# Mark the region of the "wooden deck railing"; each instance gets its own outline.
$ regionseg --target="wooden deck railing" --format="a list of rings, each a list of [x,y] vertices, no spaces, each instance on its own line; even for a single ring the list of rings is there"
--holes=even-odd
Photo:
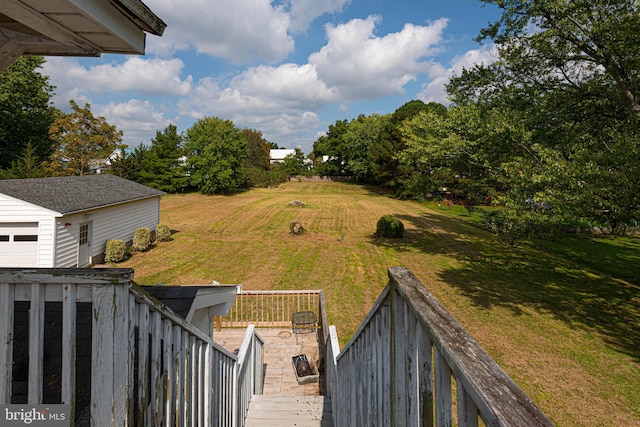
[[[214,342],[205,334],[168,309],[132,282],[134,272],[129,269],[0,269],[0,403],[63,404],[70,405],[72,420],[87,422],[94,426],[154,425],[241,426],[244,422],[244,414],[252,393],[261,385],[262,343],[251,328],[248,333],[239,358]],[[24,379],[19,377],[19,364],[26,364]]]
[[[270,328],[277,327],[291,327],[293,312],[312,311],[318,316],[319,323],[322,323],[324,312],[324,299],[322,291],[312,290],[302,290],[300,291],[243,291],[238,294],[234,305],[227,315],[221,318],[222,327],[246,327],[251,324],[260,327]]]
[[[233,426],[242,427],[247,414],[252,396],[256,394],[262,394],[263,374],[263,364],[264,360],[263,355],[264,341],[255,332],[255,327],[251,324],[247,329],[243,342],[238,353],[238,362],[236,365],[236,389],[234,393],[236,400],[233,407],[237,408],[237,417],[234,421]]]
[[[341,352],[334,327],[329,327],[329,341],[326,347],[326,364],[327,388],[331,397],[335,424],[343,426],[367,426],[371,425],[398,426],[451,426],[456,417],[458,426],[478,426],[479,418],[488,426],[548,426],[553,425],[513,381],[424,287],[410,271],[395,266],[389,270],[389,283],[354,336]],[[452,394],[457,397],[457,414],[453,413]],[[455,378],[456,390],[452,392],[452,378]]]

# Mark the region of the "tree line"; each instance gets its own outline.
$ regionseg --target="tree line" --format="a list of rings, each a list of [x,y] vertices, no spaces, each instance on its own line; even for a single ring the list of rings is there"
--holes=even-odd
[[[0,74],[0,179],[33,178],[52,176],[82,175],[101,172],[110,173],[168,192],[199,191],[208,194],[224,193],[245,187],[272,185],[286,180],[288,175],[295,173],[295,156],[280,165],[272,166],[270,160],[270,148],[278,148],[277,144],[266,141],[259,130],[237,128],[232,121],[213,117],[205,117],[197,121],[186,132],[178,132],[176,125],[169,125],[147,144],[142,143],[130,150],[122,142],[124,133],[108,123],[104,117],[94,115],[89,104],[81,106],[71,99],[69,113],[65,113],[50,105],[50,99],[55,89],[38,70],[44,62],[44,58],[23,56]]]
[[[148,146],[143,144],[113,159],[111,172],[168,192],[194,189],[209,194],[224,193],[243,187],[275,184],[292,175],[344,175],[356,182],[386,187],[398,197],[419,200],[454,198],[472,211],[475,206],[490,204],[502,207],[484,212],[485,225],[511,243],[530,237],[551,237],[568,229],[599,227],[616,233],[638,225],[640,218],[640,36],[638,4],[632,0],[568,2],[557,0],[482,0],[503,9],[502,17],[481,31],[477,41],[492,41],[497,48],[496,61],[489,65],[476,65],[451,78],[446,87],[450,105],[412,100],[387,115],[361,115],[351,120],[337,120],[313,145],[313,150],[307,157],[299,150],[275,167],[269,163],[269,149],[278,146],[263,139],[261,131],[237,128],[230,120],[205,116],[181,134],[173,124],[158,132]],[[37,69],[43,59],[23,57],[0,76],[0,167],[5,178],[70,173],[90,173],[92,157],[118,147],[123,135],[101,118],[92,117],[88,104],[82,108],[71,101],[72,113],[65,115],[47,105],[53,89]],[[75,147],[81,140],[90,141],[95,151]],[[92,138],[77,136],[82,132],[91,132]]]

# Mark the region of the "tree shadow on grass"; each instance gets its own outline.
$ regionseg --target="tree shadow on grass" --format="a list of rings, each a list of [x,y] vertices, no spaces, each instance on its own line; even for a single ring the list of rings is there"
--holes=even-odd
[[[425,214],[421,216],[396,215],[399,219],[413,225],[403,239],[372,239],[373,244],[401,251],[418,249],[426,254],[451,256],[457,260],[456,266],[445,269],[439,274],[442,281],[460,290],[475,306],[486,309],[494,307],[506,307],[518,316],[523,312],[522,307],[530,307],[549,313],[573,327],[582,327],[600,333],[605,341],[640,362],[640,288],[639,279],[632,280],[628,275],[617,277],[611,273],[614,269],[604,265],[598,266],[592,259],[588,262],[581,262],[581,258],[564,256],[547,248],[542,250],[531,245],[512,248],[499,243],[491,234],[464,222]],[[636,255],[628,259],[638,260]]]

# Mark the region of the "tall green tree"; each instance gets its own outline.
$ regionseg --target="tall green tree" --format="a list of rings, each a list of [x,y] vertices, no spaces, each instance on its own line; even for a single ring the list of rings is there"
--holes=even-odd
[[[548,227],[581,223],[606,225],[612,228],[637,220],[640,214],[640,188],[637,159],[640,155],[640,111],[637,98],[640,92],[640,42],[638,1],[628,0],[595,0],[590,2],[487,0],[503,9],[502,18],[481,32],[479,39],[492,39],[498,46],[500,60],[489,66],[476,66],[451,80],[447,90],[456,105],[475,105],[487,110],[500,110],[512,127],[526,129],[530,137],[521,141],[511,160],[502,164],[506,188],[502,201],[510,218]],[[508,133],[499,133],[491,142],[497,151],[507,146]]]
[[[36,152],[35,149],[29,142],[20,156],[12,162],[11,168],[3,172],[0,170],[0,179],[15,179],[38,178],[47,176],[47,173],[43,166],[42,160],[41,159]]]
[[[372,161],[370,153],[374,145],[379,138],[381,132],[388,122],[391,115],[382,116],[374,114],[369,116],[361,115],[349,122],[346,132],[342,135],[345,164],[344,169],[347,175],[351,176],[357,182],[372,182],[374,179],[372,173]]]
[[[89,103],[82,108],[71,99],[70,104],[72,113],[59,113],[49,131],[50,137],[56,142],[56,148],[47,166],[48,170],[55,175],[76,175],[80,176],[92,173],[99,162],[104,160],[122,143],[123,133],[114,126],[109,124],[103,116],[95,117],[92,112]]]
[[[345,174],[345,162],[346,149],[343,137],[347,131],[349,124],[347,120],[337,120],[333,125],[329,125],[328,132],[313,143],[313,155],[315,159],[323,159],[325,160],[316,164],[317,173],[320,175],[336,176]]]
[[[285,157],[282,163],[276,164],[274,168],[277,171],[281,171],[287,176],[308,176],[311,169],[311,165],[309,161],[308,162],[300,148],[295,148],[293,154],[290,154]]]
[[[380,133],[378,140],[372,148],[371,154],[372,170],[376,184],[377,183],[396,190],[399,188],[400,182],[410,171],[404,171],[399,168],[398,154],[404,150],[405,144],[400,129],[403,122],[410,119],[421,111],[425,111],[429,109],[439,109],[438,104],[434,103],[431,107],[419,100],[413,100],[404,104],[396,110]],[[446,110],[446,107],[442,106]]]
[[[417,198],[425,198],[438,195],[442,188],[446,188],[456,197],[471,205],[477,204],[488,196],[494,197],[502,191],[502,187],[505,182],[503,167],[522,156],[522,147],[527,145],[531,134],[510,116],[505,115],[499,110],[482,109],[475,105],[452,107],[445,115],[431,111],[424,111],[404,122],[400,129],[405,140],[406,148],[398,156],[401,167],[412,172],[402,183],[402,190],[409,196]]]
[[[187,169],[191,178],[191,184],[198,188],[201,193],[208,194],[224,193],[239,187],[242,182],[242,168],[247,154],[246,141],[241,132],[230,120],[225,120],[215,117],[205,117],[195,122],[186,132],[185,145],[185,152],[187,156]]]
[[[186,176],[182,159],[183,154],[182,141],[182,136],[178,133],[175,125],[171,124],[165,128],[163,132],[157,131],[154,139],[152,139],[150,147],[141,161],[141,168],[139,174],[139,182],[162,191],[173,193],[182,189],[188,185],[189,178]]]
[[[245,168],[253,168],[263,170],[270,170],[270,149],[271,145],[263,136],[262,132],[257,130],[245,128],[241,130],[242,135],[246,141],[247,145],[247,155],[244,164]]]
[[[38,70],[45,61],[42,57],[22,56],[0,74],[0,169],[11,167],[12,162],[22,155],[29,144],[33,149],[34,159],[40,162],[48,158],[52,151],[52,142],[49,137],[49,129],[54,120],[56,110],[50,104],[50,100],[55,88],[49,82],[49,78],[41,74]]]
[[[142,162],[149,150],[149,147],[141,143],[131,151],[126,150],[123,148],[117,150],[111,158],[111,166],[106,172],[113,174],[122,178],[141,183],[140,172],[143,169]]]

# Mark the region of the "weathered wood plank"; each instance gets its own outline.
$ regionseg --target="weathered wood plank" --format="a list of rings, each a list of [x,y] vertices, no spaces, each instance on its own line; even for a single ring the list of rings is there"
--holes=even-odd
[[[452,427],[452,421],[451,370],[450,368],[442,356],[441,352],[436,348],[434,357],[435,377],[435,390],[436,400],[435,404],[436,410],[436,425],[439,427]]]
[[[407,367],[406,366],[406,355],[407,351],[406,340],[406,323],[405,312],[406,306],[404,300],[395,292],[391,292],[391,331],[392,335],[391,340],[391,358],[392,380],[391,384],[392,390],[392,418],[397,425],[407,425],[407,405],[405,384]]]
[[[28,404],[38,404],[42,402],[43,367],[44,351],[44,327],[45,305],[45,284],[35,283],[31,285],[29,322],[29,364],[28,387]]]
[[[204,394],[203,410],[204,416],[204,422],[203,427],[208,427],[214,425],[212,417],[213,416],[212,409],[214,405],[212,389],[211,374],[213,367],[213,362],[212,347],[209,345],[203,344],[203,355],[204,359],[203,364],[203,370],[202,374],[203,378],[203,387],[202,394]]]
[[[180,399],[178,413],[181,414],[180,426],[185,427],[190,424],[191,408],[189,404],[190,394],[188,385],[189,381],[190,357],[189,336],[187,332],[183,330],[180,342],[181,347],[180,352]]]
[[[137,388],[137,420],[140,425],[147,425],[151,424],[149,417],[149,391],[147,386],[149,379],[149,324],[150,314],[149,307],[145,304],[137,304],[138,316],[138,355]]]
[[[420,416],[419,377],[422,373],[419,364],[418,343],[417,320],[411,314],[409,310],[405,310],[407,341],[406,362],[407,375],[405,391],[407,397],[408,421],[408,425],[413,426],[420,426]]]
[[[134,362],[129,358],[134,354],[133,347],[130,347],[129,336],[129,329],[134,329],[129,320],[129,291],[127,286],[111,286],[114,293],[113,318],[113,346],[111,350],[113,353],[113,409],[114,425],[128,425],[134,421],[129,418],[129,374],[129,365]]]
[[[247,427],[258,426],[271,426],[286,427],[290,426],[327,427],[333,426],[332,413],[332,406],[330,400],[323,396],[304,397],[292,396],[255,396],[251,403],[249,412],[245,424]],[[373,425],[369,422],[359,425]]]
[[[175,414],[175,427],[184,427],[184,419],[183,415],[184,411],[184,380],[185,376],[184,367],[184,341],[182,338],[182,330],[178,325],[173,325],[172,329],[173,337],[173,352],[172,359],[174,370],[175,381],[174,392],[174,400],[173,405]]]
[[[163,399],[162,393],[161,372],[161,358],[162,320],[159,312],[155,311],[150,314],[150,338],[151,342],[150,349],[150,388],[149,392],[150,400],[150,412],[155,426],[160,425],[163,413],[163,408],[161,403]]]
[[[419,395],[420,417],[421,421],[418,425],[425,427],[433,427],[434,423],[433,377],[432,372],[432,344],[429,336],[424,329],[418,328],[417,332],[419,367]]]
[[[478,427],[478,412],[477,407],[464,388],[463,383],[459,382],[457,384],[457,403],[458,425],[460,427]]]
[[[128,419],[133,421],[136,415],[135,408],[137,403],[136,398],[136,390],[135,385],[136,377],[135,375],[137,367],[135,361],[134,352],[138,349],[136,348],[138,317],[137,304],[134,295],[129,292],[128,299],[128,316],[130,323],[128,331],[128,344],[131,352],[130,355],[131,359],[128,364],[127,377],[128,375],[127,394],[127,405]]]
[[[380,311],[382,320],[382,328],[385,332],[382,338],[382,358],[383,363],[382,390],[383,401],[382,412],[383,425],[391,425],[392,415],[391,407],[392,401],[390,393],[392,380],[391,373],[391,351],[390,332],[386,332],[391,330],[391,314],[390,301],[388,301],[380,307]]]
[[[14,321],[14,295],[15,285],[3,283],[0,286],[0,312],[3,316],[3,320],[0,324],[0,403],[7,404],[11,402],[12,386],[13,337]]]
[[[189,381],[191,388],[188,402],[190,403],[190,420],[189,425],[192,427],[197,427],[199,411],[198,410],[198,386],[197,373],[199,368],[198,359],[198,350],[196,337],[190,335],[189,340],[190,370],[189,371]]]
[[[204,405],[206,391],[204,387],[204,378],[206,374],[205,369],[205,344],[197,339],[196,343],[197,347],[198,365],[196,373],[197,375],[197,379],[196,381],[198,386],[197,391],[198,412],[197,425],[200,426],[205,426],[205,403]]]
[[[0,283],[26,284],[29,285],[36,283],[56,284],[60,285],[71,284],[78,284],[95,285],[99,284],[108,285],[113,285],[130,283],[133,279],[134,275],[133,269],[124,268],[110,269],[88,269],[84,268],[74,269],[61,269],[39,268],[32,269],[14,268],[2,268],[0,271]]]
[[[63,299],[62,304],[63,308],[62,325],[62,352],[61,369],[62,373],[61,384],[61,403],[70,405],[70,415],[73,420],[76,412],[75,386],[76,384],[76,368],[75,364],[76,358],[76,342],[77,292],[77,285],[73,284],[68,284],[63,286]]]
[[[114,300],[114,288],[110,286],[95,285],[93,291],[92,314],[92,351],[91,374],[91,420],[92,426],[111,426],[113,422],[114,370],[114,317],[115,313]]]
[[[164,418],[161,425],[168,427],[175,424],[174,420],[175,416],[175,379],[173,357],[174,357],[173,348],[173,335],[172,324],[170,320],[166,319],[162,322],[163,344],[163,353],[162,382],[164,401],[163,400]]]

